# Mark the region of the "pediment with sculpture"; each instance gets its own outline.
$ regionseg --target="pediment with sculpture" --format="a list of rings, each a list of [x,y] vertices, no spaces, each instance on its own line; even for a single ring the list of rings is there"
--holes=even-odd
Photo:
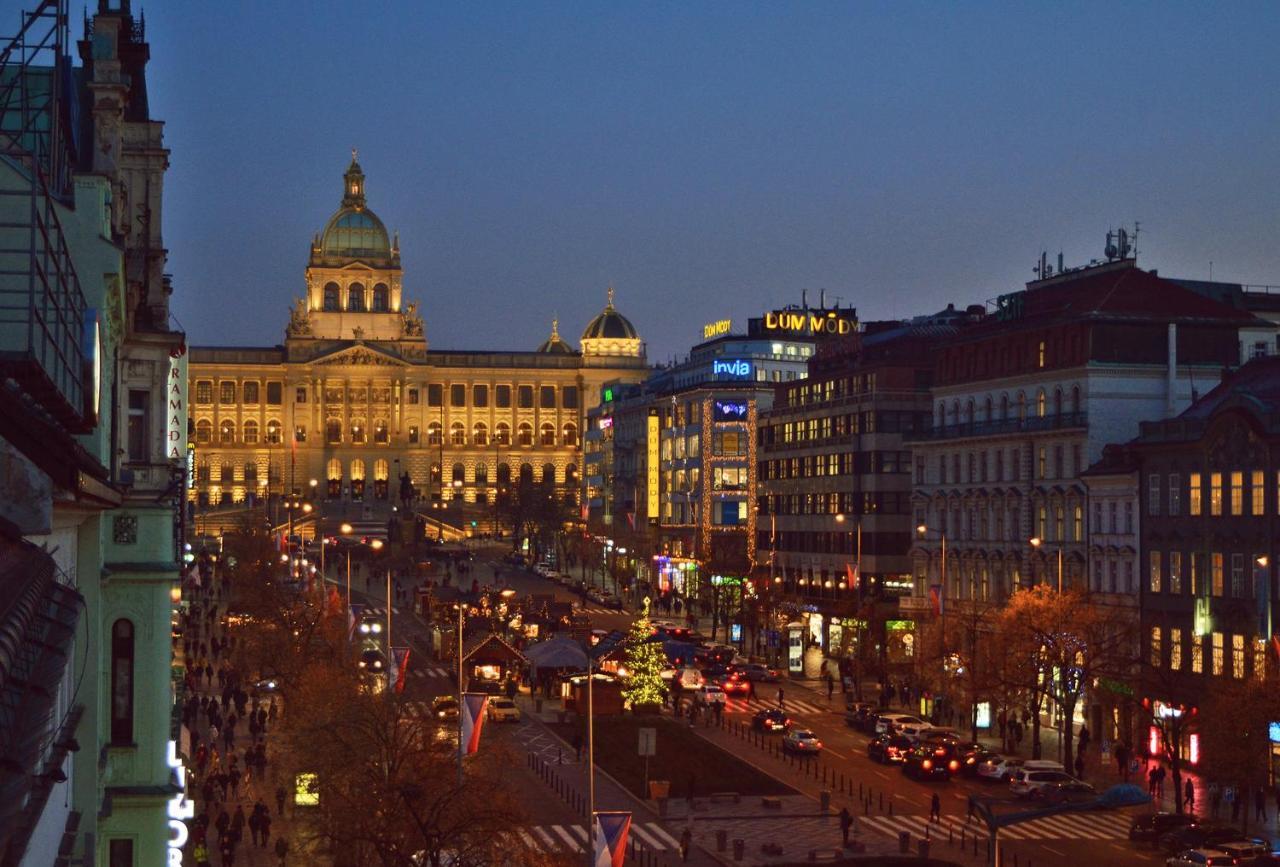
[[[321,357],[314,360],[314,364],[321,365],[383,366],[392,366],[403,367],[409,365],[405,361],[370,347],[361,345],[338,351],[330,355]]]

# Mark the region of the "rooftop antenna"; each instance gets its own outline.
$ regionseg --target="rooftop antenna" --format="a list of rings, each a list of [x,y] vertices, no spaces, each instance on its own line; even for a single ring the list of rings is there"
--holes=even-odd
[[[819,309],[826,310],[825,293],[825,287],[820,290],[820,302]]]
[[[1138,238],[1140,230],[1140,222],[1135,220],[1134,225],[1134,229],[1132,239],[1132,257],[1136,260],[1138,253]]]
[[[1106,236],[1106,244],[1104,250],[1106,258],[1110,261],[1118,257],[1118,248],[1115,239],[1115,232],[1109,229]]]

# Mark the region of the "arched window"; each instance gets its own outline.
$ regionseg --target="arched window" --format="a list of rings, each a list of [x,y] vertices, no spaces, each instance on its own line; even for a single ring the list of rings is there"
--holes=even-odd
[[[372,308],[373,312],[389,312],[390,308],[389,299],[389,289],[385,284],[379,283],[374,286],[372,294]]]
[[[545,463],[542,468],[542,473],[541,480],[545,483],[555,483],[556,477],[555,465],[551,463]]]
[[[1061,387],[1056,387],[1054,394],[1054,414],[1058,416],[1062,415],[1063,411],[1063,393]]]
[[[1009,400],[1007,394],[1002,394],[1000,400],[1000,420],[1007,420],[1009,408]]]
[[[509,464],[504,462],[497,465],[497,484],[503,486],[510,485],[511,481],[511,470]]]
[[[974,401],[970,399],[966,402],[965,413],[965,424],[972,424],[974,421]]]
[[[350,478],[354,481],[363,481],[365,478],[366,466],[364,460],[356,458],[352,460],[350,464]]]
[[[360,283],[354,283],[347,289],[347,310],[354,312],[364,312],[366,309],[365,289]]]
[[[945,410],[945,404],[940,402],[937,408],[935,426],[939,428],[945,427],[946,423]]]
[[[323,310],[333,312],[340,311],[340,289],[337,283],[331,282],[325,285],[323,292]]]
[[[1017,408],[1018,420],[1021,421],[1025,420],[1026,416],[1026,398],[1024,392],[1019,392],[1017,396]]]
[[[134,668],[135,636],[133,623],[126,619],[119,619],[113,624],[111,636],[111,678],[110,733],[112,744],[120,746],[132,745],[134,724]]]
[[[326,420],[326,443],[333,444],[341,443],[342,439],[341,426],[341,419],[331,418]]]
[[[427,441],[429,445],[440,445],[442,442],[442,428],[439,422],[433,422],[427,424]]]
[[[225,419],[221,421],[219,428],[219,440],[220,444],[230,444],[234,443],[235,437],[235,422],[229,419]]]
[[[203,483],[207,483],[211,481],[211,466],[208,460],[201,460],[197,466],[197,482]]]
[[[367,429],[364,419],[360,418],[354,418],[351,423],[351,437],[350,441],[354,444],[362,444],[366,442],[367,438]]]
[[[1042,418],[1046,415],[1046,396],[1043,389],[1038,389],[1036,397],[1036,413],[1037,417]]]
[[[1079,386],[1073,386],[1071,396],[1071,412],[1074,414],[1078,414],[1081,410],[1081,395]]]
[[[519,470],[521,483],[532,483],[533,479],[533,469],[531,465],[527,463],[522,463]]]
[[[577,445],[578,437],[577,426],[573,423],[564,423],[562,430],[562,439],[563,445],[572,447]]]
[[[498,422],[495,426],[495,442],[501,446],[511,446],[510,426],[505,422]]]
[[[569,463],[565,469],[565,483],[576,485],[578,481],[577,468],[575,464]]]
[[[451,483],[460,483],[465,482],[465,468],[464,464],[459,462],[452,465],[451,472]]]
[[[950,415],[950,422],[953,426],[959,424],[960,420],[960,412],[958,399],[952,403]]]
[[[243,441],[247,444],[258,443],[259,430],[257,420],[249,419],[244,422],[242,431]]]
[[[384,444],[388,443],[389,439],[389,431],[388,422],[384,419],[376,419],[374,423],[374,442]]]
[[[196,422],[195,430],[196,434],[196,442],[199,444],[206,444],[211,442],[212,438],[212,424],[210,420],[206,419],[201,419]]]
[[[340,459],[333,458],[328,461],[327,468],[327,478],[330,480],[340,480],[342,477],[342,465]]]
[[[488,478],[487,465],[482,462],[476,464],[474,471],[474,479],[476,484],[488,484]]]
[[[256,462],[247,462],[244,466],[244,481],[248,484],[256,484],[258,476],[258,468]]]
[[[466,441],[465,428],[462,422],[458,421],[453,421],[450,426],[450,441],[452,445],[465,445]]]
[[[387,481],[389,477],[389,467],[387,459],[379,459],[375,460],[374,469],[374,475],[375,481]]]
[[[985,399],[984,408],[984,421],[988,423],[994,420],[993,417],[993,404],[991,396],[987,396]]]
[[[531,446],[533,443],[533,428],[531,424],[527,422],[523,422],[519,424],[518,433],[518,442],[520,446]]]
[[[487,425],[483,422],[476,422],[473,428],[473,444],[477,446],[484,446],[488,444],[488,432]]]
[[[555,426],[549,422],[544,422],[540,428],[540,444],[544,446],[555,446],[556,437]]]

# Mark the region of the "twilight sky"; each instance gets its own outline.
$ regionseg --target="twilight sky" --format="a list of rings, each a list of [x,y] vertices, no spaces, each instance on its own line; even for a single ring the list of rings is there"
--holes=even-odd
[[[164,207],[176,314],[195,344],[280,343],[292,298],[301,294],[309,241],[338,206],[349,149],[359,147],[371,208],[400,236],[407,294],[421,302],[429,342],[436,348],[535,348],[556,313],[572,342],[603,304],[610,281],[657,362],[687,351],[707,319],[748,317],[824,288],[868,319],[906,316],[957,303],[981,302],[1022,285],[1043,248],[1077,265],[1100,255],[1108,227],[1141,220],[1140,263],[1176,275],[1230,280],[1280,284],[1280,64],[1280,6],[1273,3],[712,3],[430,2],[416,0],[146,4],[152,108],[173,151]]]

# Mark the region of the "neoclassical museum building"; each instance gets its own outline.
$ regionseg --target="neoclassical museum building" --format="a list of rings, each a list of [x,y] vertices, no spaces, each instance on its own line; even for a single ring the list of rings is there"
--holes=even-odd
[[[431,351],[417,304],[405,298],[398,240],[366,205],[365,177],[354,156],[345,174],[342,204],[312,242],[306,272],[306,296],[295,301],[282,345],[270,347],[194,347],[189,364],[193,497],[200,506],[259,501],[271,494],[306,493],[313,478],[326,498],[366,502],[396,498],[399,475],[407,472],[420,497],[438,501],[493,502],[498,488],[523,473],[537,480],[549,479],[577,492],[585,408],[599,403],[605,381],[642,381],[649,372],[643,343],[632,324],[614,308],[612,288],[605,309],[587,325],[577,350],[552,328],[550,337],[534,351]]]

